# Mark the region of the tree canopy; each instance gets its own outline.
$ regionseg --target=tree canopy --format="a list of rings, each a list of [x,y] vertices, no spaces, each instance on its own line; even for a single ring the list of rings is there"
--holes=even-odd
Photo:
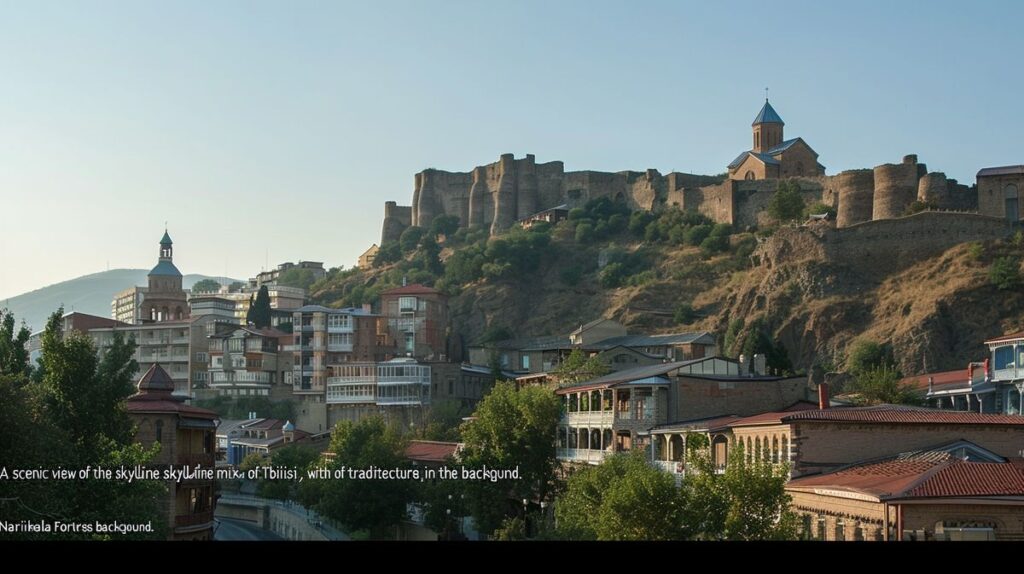
[[[28,377],[28,370],[20,356],[12,361],[10,353],[0,353],[0,424],[10,432],[0,433],[0,460],[5,468],[61,468],[76,469],[144,465],[159,451],[159,445],[149,451],[134,443],[134,427],[125,410],[124,401],[134,391],[133,382],[137,367],[133,359],[135,344],[116,333],[111,346],[98,358],[91,338],[76,332],[63,333],[62,326],[63,309],[50,316],[41,339],[42,346],[38,376]],[[131,533],[126,537],[160,539],[166,535],[166,523],[160,512],[166,488],[161,482],[139,481],[129,483],[89,479],[85,480],[13,481],[0,480],[0,510],[7,521],[38,520],[42,517],[72,523],[113,522],[152,523],[153,533]],[[0,533],[0,538],[107,538],[106,533],[40,533]],[[24,330],[9,336],[10,313],[3,313],[0,346],[22,338]]]
[[[255,328],[260,329],[269,328],[271,325],[271,304],[267,285],[262,285],[252,302],[247,313],[247,323],[252,324]]]
[[[204,293],[217,292],[223,286],[216,280],[207,278],[196,282],[192,287],[191,291],[194,293]]]
[[[299,490],[301,501],[353,531],[366,531],[371,538],[382,539],[392,535],[391,528],[406,517],[406,506],[413,498],[413,483],[405,480],[359,479],[305,480]],[[395,427],[387,425],[381,417],[371,417],[358,422],[344,421],[335,425],[329,450],[333,455],[327,466],[330,470],[379,468],[388,469],[405,469],[412,464],[404,456],[405,441]]]
[[[560,386],[565,386],[582,382],[602,376],[610,372],[610,367],[597,356],[589,356],[579,348],[576,348],[550,373],[556,377]]]
[[[805,203],[801,193],[799,184],[794,181],[787,180],[779,183],[776,193],[772,197],[768,205],[768,213],[776,222],[784,223],[800,219],[805,214]]]
[[[534,500],[546,500],[552,492],[555,482],[556,455],[555,451],[556,427],[560,417],[560,405],[558,399],[550,390],[536,386],[526,387],[517,391],[513,382],[501,382],[479,403],[472,420],[464,425],[462,431],[464,446],[461,457],[464,465],[470,468],[507,469],[519,468],[520,480],[474,481],[465,485],[468,508],[481,532],[491,533],[517,505],[509,502],[523,499]]]

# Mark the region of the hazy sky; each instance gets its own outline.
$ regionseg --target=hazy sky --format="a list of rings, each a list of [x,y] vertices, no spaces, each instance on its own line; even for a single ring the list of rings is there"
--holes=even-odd
[[[410,203],[414,173],[428,167],[462,171],[496,160],[500,153],[535,154],[538,161],[564,160],[566,169],[684,171],[715,174],[750,144],[750,125],[769,85],[772,103],[786,122],[787,137],[802,136],[818,151],[828,173],[898,161],[913,152],[930,167],[970,184],[982,166],[1022,163],[1024,4],[1017,2],[623,2],[571,1],[261,2],[132,2],[0,2],[0,298],[110,267],[152,267],[165,220],[175,241],[175,260],[182,272],[249,277],[269,263],[302,258],[349,266],[366,247],[378,240],[384,200]]]

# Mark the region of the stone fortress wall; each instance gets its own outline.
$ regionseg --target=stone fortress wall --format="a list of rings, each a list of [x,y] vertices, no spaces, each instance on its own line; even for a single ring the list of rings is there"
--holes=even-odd
[[[412,225],[426,227],[439,214],[458,216],[461,225],[486,229],[493,234],[502,232],[520,220],[540,211],[565,204],[577,206],[592,198],[607,197],[624,202],[632,209],[653,211],[673,206],[686,210],[695,210],[720,223],[728,223],[742,229],[768,223],[766,209],[781,180],[728,180],[721,176],[706,176],[675,172],[663,175],[656,170],[609,172],[587,171],[565,172],[563,161],[537,163],[533,154],[517,160],[512,154],[503,154],[497,162],[477,167],[468,172],[450,172],[429,168],[415,175],[412,206],[400,206],[392,201],[386,202],[381,243],[397,240],[404,229]],[[907,155],[900,164],[883,164],[872,169],[849,170],[835,175],[792,178],[799,183],[806,205],[821,203],[837,209],[836,226],[842,228],[865,222],[901,218],[914,200],[928,202],[934,209],[954,211],[976,211],[978,207],[977,187],[963,185],[939,172],[929,173],[925,164],[917,162],[917,155]]]

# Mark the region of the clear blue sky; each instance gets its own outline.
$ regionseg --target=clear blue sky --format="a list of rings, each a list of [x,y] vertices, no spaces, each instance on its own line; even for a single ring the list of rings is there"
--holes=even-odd
[[[982,166],[1021,163],[1024,9],[1020,2],[686,2],[558,1],[474,2],[441,0],[405,2],[1,2],[0,20],[0,298],[110,267],[151,267],[166,219],[176,243],[176,262],[183,272],[250,277],[269,262],[310,258],[348,267],[379,235],[384,200],[411,201],[413,174],[427,167],[464,171],[509,152],[565,162],[567,169],[684,171],[715,174],[750,144],[750,123],[762,102],[766,84],[790,136],[803,136],[818,152],[829,173],[895,161],[912,152],[934,169],[971,184]]]

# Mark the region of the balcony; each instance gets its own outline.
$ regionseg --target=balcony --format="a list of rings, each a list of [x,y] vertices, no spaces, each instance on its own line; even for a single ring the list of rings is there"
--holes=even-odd
[[[177,464],[194,468],[200,465],[206,468],[212,468],[214,465],[214,453],[199,453],[197,454],[180,454],[177,458]]]
[[[346,325],[329,325],[327,328],[328,333],[353,333],[353,327],[350,323]]]
[[[330,352],[353,352],[353,344],[348,343],[346,344],[328,344],[326,349]]]
[[[382,406],[419,406],[429,404],[429,398],[411,397],[408,396],[404,397],[377,397],[376,404]]]
[[[327,377],[327,384],[329,385],[367,384],[374,384],[376,379],[372,376],[336,376],[332,377]]]
[[[219,385],[242,384],[250,384],[269,385],[271,374],[268,372],[249,372],[245,371],[225,372],[219,372],[215,371],[212,375],[211,383],[215,386]]]
[[[611,451],[591,449],[577,449],[559,448],[557,451],[557,458],[562,461],[588,463],[589,464],[600,464],[606,457],[612,455]]]
[[[586,411],[582,412],[569,412],[564,414],[562,419],[563,423],[576,427],[596,427],[611,428],[615,417],[614,411]]]
[[[175,516],[175,528],[186,528],[200,526],[204,526],[213,521],[213,511],[209,510],[192,514],[180,515]]]
[[[368,393],[353,395],[344,395],[333,393],[328,389],[326,400],[326,404],[372,404],[376,402],[375,398],[372,392]]]

